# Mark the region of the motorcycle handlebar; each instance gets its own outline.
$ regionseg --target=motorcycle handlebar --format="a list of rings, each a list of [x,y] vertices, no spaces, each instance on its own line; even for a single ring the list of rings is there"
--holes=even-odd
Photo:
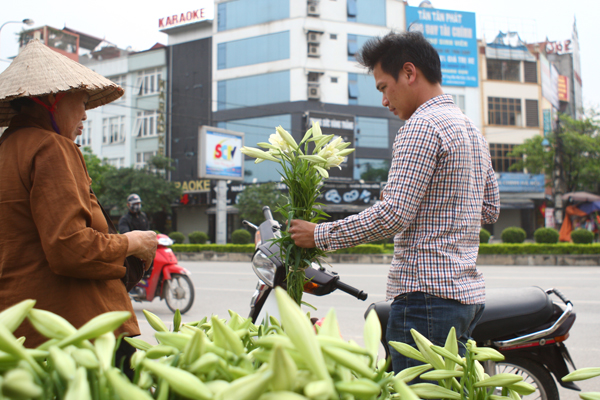
[[[269,207],[270,206],[264,206],[262,210],[263,210],[263,213],[266,220],[273,220],[273,215],[272,217],[271,211]]]
[[[358,289],[344,283],[338,280],[335,284],[336,288],[357,298],[363,301],[367,299],[368,295],[368,294]]]

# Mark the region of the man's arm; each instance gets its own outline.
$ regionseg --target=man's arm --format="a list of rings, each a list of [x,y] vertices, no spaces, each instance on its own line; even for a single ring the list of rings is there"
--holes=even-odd
[[[496,222],[499,216],[500,208],[499,190],[494,170],[490,167],[487,174],[486,183],[484,191],[482,211],[482,224],[492,224]]]
[[[415,217],[435,169],[437,156],[440,146],[439,139],[432,125],[421,119],[414,119],[406,124],[396,138],[393,150],[393,158],[387,185],[384,192],[382,201],[358,214],[334,222],[308,225],[305,223],[292,221],[294,240],[300,247],[316,246],[324,250],[335,250],[390,237],[407,228]]]

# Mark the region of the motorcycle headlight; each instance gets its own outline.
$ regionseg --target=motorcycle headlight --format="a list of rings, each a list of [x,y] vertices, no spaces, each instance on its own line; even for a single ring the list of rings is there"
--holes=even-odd
[[[270,287],[274,287],[274,279],[276,270],[276,266],[272,260],[266,255],[262,251],[258,250],[255,254],[252,260],[252,267],[256,275],[266,284]]]

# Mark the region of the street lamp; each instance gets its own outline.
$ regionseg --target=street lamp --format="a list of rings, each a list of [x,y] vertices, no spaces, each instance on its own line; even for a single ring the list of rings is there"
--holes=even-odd
[[[26,24],[24,25],[30,26],[34,24],[34,21],[31,19],[27,18],[20,21],[8,21],[4,23],[0,26],[0,35],[2,30],[2,29],[5,25],[13,23],[22,24]]]

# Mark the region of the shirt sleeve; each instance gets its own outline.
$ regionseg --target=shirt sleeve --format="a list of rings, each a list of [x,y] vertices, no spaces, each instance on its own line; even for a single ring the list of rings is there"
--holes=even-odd
[[[96,226],[106,226],[106,222],[101,214],[95,222],[89,187],[89,179],[83,158],[77,148],[58,136],[50,135],[40,145],[34,157],[31,173],[31,181],[30,200],[32,217],[37,228],[46,258],[52,271],[60,275],[86,279],[121,279],[125,274],[124,261],[128,246],[127,236],[104,233],[92,228],[92,224]]]
[[[319,224],[315,230],[315,242],[318,247],[324,250],[332,250],[354,246],[360,244],[390,237],[407,228],[415,218],[435,170],[439,151],[441,147],[439,138],[434,127],[425,119],[415,118],[408,121],[396,137],[394,145],[392,163],[388,177],[388,183],[383,193],[383,199],[371,207],[358,214],[334,222]]]
[[[494,170],[490,167],[487,174],[485,187],[484,191],[482,211],[482,224],[492,224],[496,222],[499,216],[500,210],[499,189]]]

